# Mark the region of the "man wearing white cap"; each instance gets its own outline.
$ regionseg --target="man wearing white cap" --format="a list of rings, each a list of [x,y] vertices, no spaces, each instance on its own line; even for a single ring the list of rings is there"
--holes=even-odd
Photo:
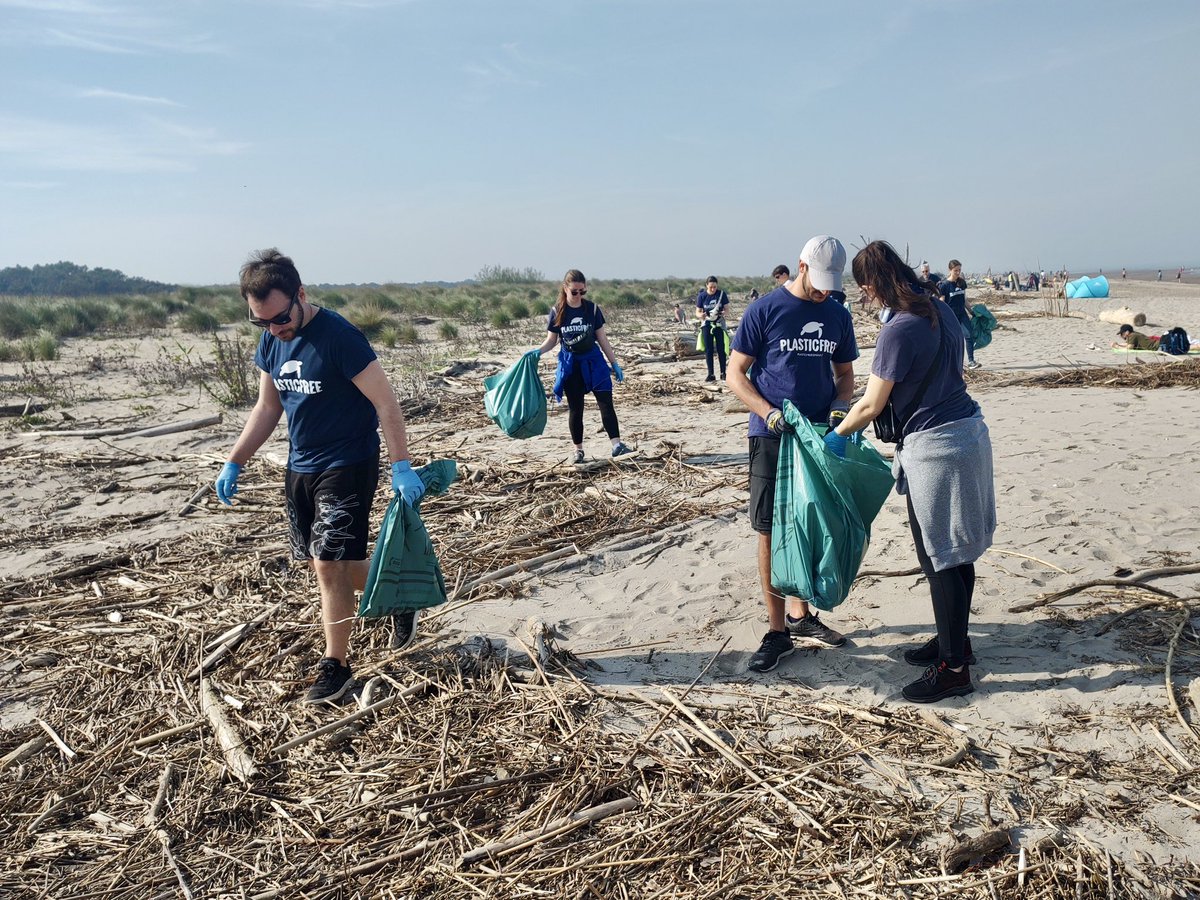
[[[786,610],[783,596],[771,585],[771,536],[776,472],[781,434],[793,430],[780,413],[783,400],[790,400],[802,415],[815,422],[834,424],[846,415],[854,388],[853,361],[859,356],[850,312],[838,302],[825,302],[841,289],[847,254],[838,239],[825,235],[811,238],[803,248],[795,277],[747,307],[733,341],[727,376],[728,387],[749,407],[750,513],[752,527],[758,534],[758,570],[771,628],[748,664],[751,671],[768,672],[794,650],[793,637],[825,647],[842,646],[846,638],[824,624],[811,612],[806,598],[794,598]]]

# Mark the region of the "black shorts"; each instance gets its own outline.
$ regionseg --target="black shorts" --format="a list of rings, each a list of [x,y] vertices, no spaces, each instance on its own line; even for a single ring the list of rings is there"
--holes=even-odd
[[[330,469],[320,473],[287,472],[285,487],[291,548],[294,560],[367,560],[369,523],[372,501],[378,484],[379,464],[376,458],[358,464]]]
[[[749,440],[749,486],[750,490],[749,513],[753,530],[762,534],[770,534],[772,529],[777,467],[780,449],[780,439],[753,435]]]

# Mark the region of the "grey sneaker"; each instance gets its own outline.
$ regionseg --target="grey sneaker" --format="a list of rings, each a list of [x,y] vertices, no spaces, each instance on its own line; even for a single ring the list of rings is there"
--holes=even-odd
[[[785,617],[787,631],[794,638],[798,638],[827,647],[840,647],[846,643],[846,638],[840,633],[830,628],[820,621],[816,614],[810,613],[798,619],[794,618],[789,615]]]
[[[577,465],[584,463],[585,459],[585,453],[583,449],[579,449],[575,451],[573,459],[573,463]]]
[[[306,704],[316,704],[335,701],[343,695],[351,684],[351,668],[347,665],[343,665],[333,658],[325,657],[320,660],[317,666],[317,676],[304,699]]]
[[[617,445],[612,451],[612,457],[616,458],[620,456],[633,453],[633,449],[622,442]]]
[[[408,609],[395,612],[391,616],[394,628],[389,647],[393,650],[403,650],[410,646],[415,639],[417,628],[417,621],[421,610],[415,609]]]
[[[764,637],[759,649],[751,657],[748,664],[748,670],[752,672],[763,673],[773,670],[781,660],[792,654],[794,650],[793,642],[786,631],[768,631]]]
[[[981,368],[981,364],[976,361],[970,361],[965,368],[973,370],[976,369]]]

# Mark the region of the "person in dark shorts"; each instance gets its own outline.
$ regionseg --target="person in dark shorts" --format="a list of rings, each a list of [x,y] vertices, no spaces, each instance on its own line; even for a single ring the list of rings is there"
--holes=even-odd
[[[780,407],[787,398],[811,421],[834,424],[846,414],[854,388],[853,360],[859,356],[850,312],[839,302],[827,302],[841,290],[847,254],[838,239],[820,235],[809,240],[801,254],[795,278],[766,294],[746,309],[733,342],[727,385],[749,407],[750,513],[752,527],[757,534],[758,571],[770,628],[748,665],[751,672],[768,672],[794,650],[794,637],[829,648],[843,645],[846,638],[823,623],[811,610],[806,598],[792,598],[789,610],[781,593],[771,584],[771,538],[776,473],[781,434],[792,430],[783,418]]]
[[[547,319],[547,335],[542,345],[527,352],[539,356],[561,344],[553,393],[559,401],[565,395],[568,402],[568,425],[574,448],[573,463],[578,464],[585,462],[583,413],[585,395],[591,392],[600,410],[602,424],[611,442],[611,456],[615,458],[635,452],[620,439],[619,425],[613,402],[613,377],[619,383],[624,381],[624,374],[605,332],[606,319],[602,308],[586,298],[588,291],[585,275],[577,269],[567,271],[559,290],[557,300]]]
[[[368,531],[371,503],[377,486],[381,429],[391,463],[391,485],[410,506],[424,494],[424,484],[410,466],[404,417],[383,369],[364,335],[336,312],[310,304],[293,261],[274,248],[254,254],[240,270],[240,290],[249,307],[249,322],[263,329],[254,360],[261,373],[258,399],[217,480],[215,488],[222,503],[231,504],[243,466],[271,435],[281,416],[286,412],[289,444],[285,491],[292,557],[310,562],[319,583],[325,649],[304,702],[312,704],[338,700],[352,683],[348,652],[357,606],[355,592],[364,589],[368,571]],[[396,614],[393,648],[407,647],[415,635],[417,610]]]

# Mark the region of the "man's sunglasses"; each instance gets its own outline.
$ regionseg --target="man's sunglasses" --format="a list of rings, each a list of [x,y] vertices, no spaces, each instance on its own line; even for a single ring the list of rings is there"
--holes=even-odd
[[[291,300],[285,311],[271,318],[265,319],[257,318],[253,316],[249,316],[249,322],[253,325],[262,328],[266,328],[272,325],[282,326],[289,324],[293,308],[300,298],[297,293]]]

